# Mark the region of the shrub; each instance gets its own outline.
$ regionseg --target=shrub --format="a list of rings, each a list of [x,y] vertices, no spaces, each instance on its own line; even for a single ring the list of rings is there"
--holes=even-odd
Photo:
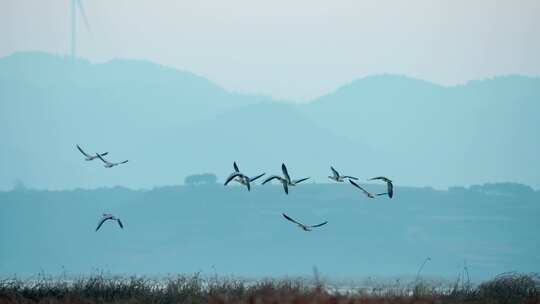
[[[539,300],[540,292],[540,277],[536,274],[503,273],[505,274],[498,275],[495,279],[481,284],[478,288],[478,293],[480,297],[494,301],[501,304],[512,303],[526,303],[527,300]]]

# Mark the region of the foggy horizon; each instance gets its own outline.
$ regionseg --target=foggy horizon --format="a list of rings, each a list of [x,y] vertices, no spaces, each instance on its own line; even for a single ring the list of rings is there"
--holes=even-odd
[[[345,0],[330,5],[324,1],[275,2],[271,4],[256,4],[242,0],[229,1],[226,5],[211,1],[177,1],[163,0],[150,4],[144,1],[95,1],[82,1],[90,28],[87,29],[81,15],[77,15],[77,55],[93,62],[105,62],[114,58],[146,60],[181,70],[188,70],[209,79],[230,91],[269,96],[278,99],[305,101],[328,93],[351,80],[375,74],[399,74],[444,85],[461,84],[474,79],[484,79],[507,74],[540,76],[540,42],[533,38],[540,36],[540,2],[532,0],[521,0],[517,6],[513,1],[432,1],[418,0],[401,3],[370,0],[361,2]],[[39,2],[28,0],[8,0],[0,4],[0,32],[5,41],[0,47],[0,58],[19,51],[40,51],[58,54],[70,54],[70,1],[59,0]]]
[[[250,95],[267,97],[277,102],[307,103],[315,101],[321,97],[328,95],[344,87],[353,83],[367,78],[391,76],[403,77],[428,83],[442,87],[447,87],[447,88],[463,86],[473,82],[479,82],[515,76],[535,79],[540,78],[540,72],[537,74],[530,74],[508,73],[496,74],[478,78],[465,79],[461,81],[452,83],[438,82],[437,81],[400,73],[384,72],[369,74],[352,78],[336,85],[335,87],[331,88],[327,91],[323,92],[319,95],[315,95],[307,99],[280,98],[273,95],[247,91],[241,91],[226,87],[202,74],[192,70],[182,69],[172,65],[163,64],[159,62],[141,58],[117,57],[100,60],[94,60],[79,56],[72,58],[68,53],[50,53],[45,51],[35,50],[29,50],[25,51],[16,51],[10,54],[4,56],[0,56],[0,59],[21,54],[39,54],[50,55],[72,60],[78,60],[89,63],[93,65],[101,65],[116,61],[128,61],[148,63],[157,65],[180,72],[184,72],[191,73],[196,76],[206,79],[220,87],[224,90],[232,93],[236,93],[244,95]]]

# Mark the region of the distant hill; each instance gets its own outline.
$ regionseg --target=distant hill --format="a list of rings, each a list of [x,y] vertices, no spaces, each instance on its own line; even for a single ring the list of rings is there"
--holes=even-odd
[[[540,152],[540,138],[537,134],[540,128],[540,79],[521,76],[508,76],[478,81],[471,81],[464,85],[446,87],[402,76],[390,75],[380,75],[357,80],[304,106],[304,113],[330,130],[352,140],[361,139],[373,149],[389,155],[383,172],[396,172],[401,179],[407,179],[411,184],[441,186],[456,184],[470,184],[480,181],[497,181],[512,180],[540,186],[540,169],[534,164]]]
[[[0,84],[2,88],[2,103],[25,102],[31,104],[38,101],[49,102],[52,110],[58,109],[71,114],[102,115],[104,119],[111,119],[116,116],[126,115],[143,123],[149,119],[156,120],[151,124],[186,124],[205,117],[209,117],[224,110],[261,101],[269,101],[264,97],[238,94],[226,91],[204,78],[188,72],[172,69],[149,62],[117,59],[101,64],[93,64],[84,60],[39,53],[18,53],[0,60]]]
[[[335,134],[307,118],[294,105],[275,103],[259,103],[226,112],[182,130],[184,146],[174,153],[184,155],[189,159],[199,159],[203,161],[195,164],[185,164],[193,171],[198,170],[220,172],[224,179],[232,170],[232,162],[236,161],[245,172],[253,175],[260,171],[270,174],[281,174],[281,163],[284,162],[289,166],[290,172],[295,178],[310,177],[314,180],[328,180],[326,176],[330,174],[329,165],[344,167],[349,164],[344,170],[359,172],[363,168],[353,164],[360,150],[363,155],[377,156],[359,141],[350,141]]]
[[[18,179],[32,187],[58,189],[115,185],[142,188],[181,183],[186,175],[210,171],[224,179],[236,159],[248,172],[279,173],[280,162],[286,162],[296,175],[309,176],[318,181],[326,180],[331,164],[345,172],[364,178],[374,175],[389,175],[401,184],[443,187],[481,182],[514,181],[540,187],[540,170],[535,165],[540,146],[537,132],[540,128],[540,79],[519,76],[510,76],[471,82],[461,86],[445,87],[401,76],[385,75],[360,79],[306,104],[274,101],[270,98],[229,92],[200,76],[147,62],[117,59],[98,65],[83,60],[40,53],[19,53],[0,59],[0,128],[2,136],[0,151],[0,189],[9,189]],[[130,159],[129,165],[105,171],[97,162],[83,162],[74,145],[79,144],[90,152],[108,151],[111,161]]]
[[[265,97],[238,94],[226,91],[207,80],[191,73],[172,69],[147,62],[122,60],[115,60],[101,64],[92,64],[84,60],[39,53],[18,53],[0,60],[0,126],[3,142],[0,151],[0,189],[8,187],[15,179],[20,179],[33,186],[60,188],[82,186],[95,186],[100,185],[86,181],[84,170],[77,170],[80,155],[73,154],[75,144],[81,144],[91,152],[104,149],[110,150],[110,157],[129,158],[136,164],[146,162],[158,167],[168,163],[159,157],[160,151],[174,148],[175,143],[181,146],[184,135],[180,132],[153,147],[148,145],[164,131],[186,126],[233,108],[270,100]],[[129,176],[115,179],[115,184],[152,187],[157,177],[149,176],[141,182]],[[178,173],[174,168],[179,180],[183,180],[183,175],[190,173],[186,171]],[[143,153],[146,158],[136,158]],[[104,179],[105,183],[114,181]]]

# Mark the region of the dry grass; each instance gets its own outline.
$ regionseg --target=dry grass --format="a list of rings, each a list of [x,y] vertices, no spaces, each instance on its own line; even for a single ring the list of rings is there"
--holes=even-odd
[[[115,277],[100,275],[69,280],[64,277],[56,278],[41,276],[33,280],[6,279],[0,282],[0,303],[48,303],[52,304],[69,303],[91,304],[98,303],[123,303],[127,304],[146,303],[287,303],[295,304],[316,303],[408,304],[413,303],[433,304],[474,303],[504,304],[509,303],[540,303],[540,280],[538,275],[509,273],[501,275],[492,280],[474,287],[462,283],[447,287],[423,281],[407,285],[396,284],[379,286],[368,288],[352,288],[345,291],[334,290],[317,280],[313,282],[301,280],[268,280],[253,282],[231,279],[220,279],[216,278],[202,279],[199,275],[170,277],[166,279],[155,280],[142,277]]]

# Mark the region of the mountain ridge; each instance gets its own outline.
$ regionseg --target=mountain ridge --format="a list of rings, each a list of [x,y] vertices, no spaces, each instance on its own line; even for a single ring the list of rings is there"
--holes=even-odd
[[[35,51],[37,52],[17,52],[0,58],[0,69],[5,61],[14,61],[29,63],[36,63],[27,61],[34,59],[37,63],[53,59],[57,64],[64,62],[75,63],[79,66],[96,67],[100,67],[110,65],[135,64],[142,67],[147,67],[153,69],[159,69],[168,73],[184,74],[195,79],[203,81],[208,83],[214,87],[232,94],[256,97],[266,100],[271,100],[283,102],[293,102],[295,101],[278,99],[268,96],[256,94],[245,93],[234,90],[230,90],[223,87],[203,76],[187,70],[180,69],[151,61],[147,60],[114,58],[103,62],[99,62],[95,63],[83,58],[73,58],[67,55],[62,55]],[[403,74],[381,73],[355,78],[318,97],[311,99],[307,103],[315,102],[325,97],[325,96],[334,94],[341,90],[348,89],[357,85],[375,80],[400,80],[408,82],[410,84],[418,84],[435,87],[451,89],[472,86],[479,86],[495,82],[502,83],[509,80],[512,81],[540,82],[540,76],[535,76],[519,74],[505,74],[476,79],[471,79],[460,83],[447,85]]]
[[[508,181],[540,186],[540,172],[533,165],[540,147],[535,131],[540,129],[540,89],[540,78],[511,76],[475,82],[462,86],[445,87],[405,76],[388,75],[368,77],[309,103],[280,102],[266,97],[228,92],[200,76],[175,77],[177,70],[143,62],[123,60],[95,65],[83,60],[45,54],[22,53],[13,56],[24,68],[6,64],[6,58],[0,58],[0,128],[3,132],[3,143],[0,152],[0,184],[0,189],[9,189],[17,178],[34,187],[55,189],[115,185],[145,188],[166,184],[175,184],[187,175],[201,171],[229,172],[232,160],[269,170],[287,160],[299,175],[318,176],[317,182],[325,178],[329,165],[364,176],[385,174],[393,177],[402,184],[443,188],[454,185]],[[80,164],[79,155],[72,149],[76,143],[95,150],[110,149],[112,158],[130,158],[129,166],[104,172],[100,166]],[[38,68],[25,58],[34,56],[38,62],[51,60],[63,68]],[[74,80],[83,86],[68,86],[57,78],[70,79],[76,74],[85,76]],[[35,86],[33,77],[47,85]],[[43,177],[42,172],[51,172],[49,178]]]

